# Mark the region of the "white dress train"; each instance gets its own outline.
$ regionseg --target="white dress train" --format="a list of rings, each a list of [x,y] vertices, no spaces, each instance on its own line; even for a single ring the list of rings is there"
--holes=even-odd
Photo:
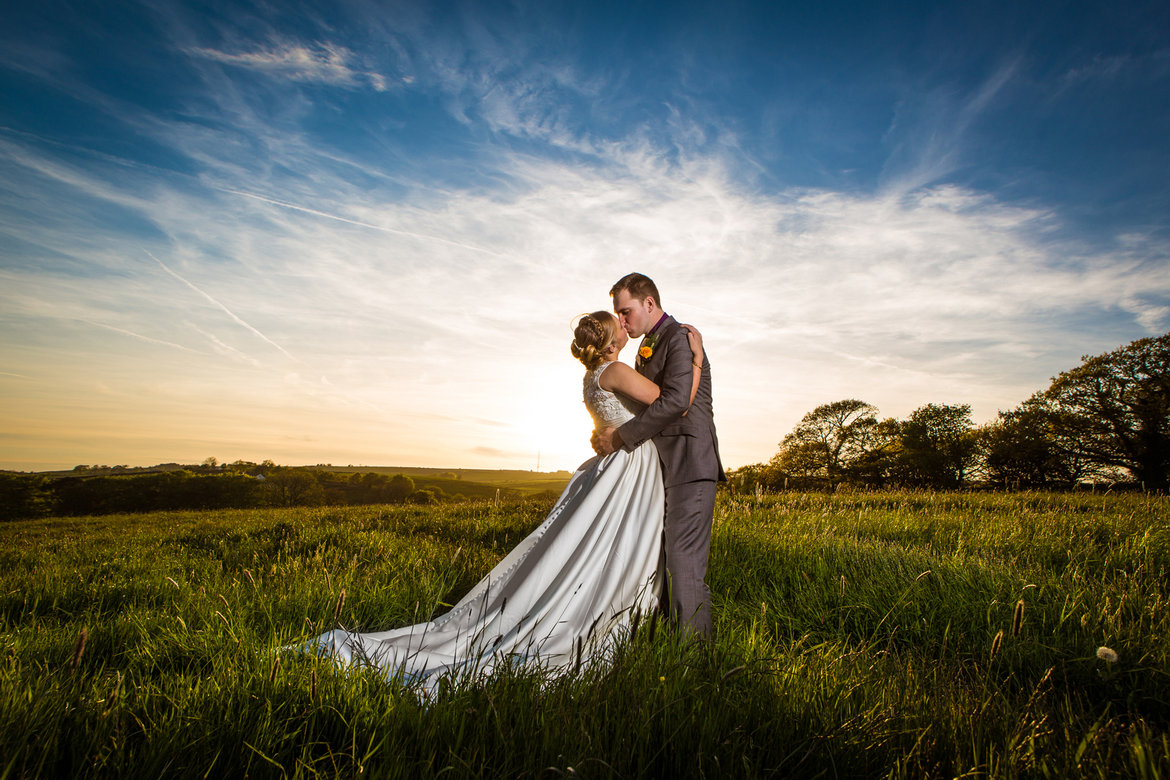
[[[664,497],[660,464],[655,446],[649,440],[631,452],[623,451],[590,459],[579,468],[545,520],[447,613],[429,622],[382,632],[354,633],[339,629],[320,635],[302,648],[334,657],[338,662],[367,664],[429,684],[448,671],[490,674],[500,660],[555,669],[594,657],[627,630],[634,613],[647,614],[656,609],[662,584],[660,561]],[[632,417],[637,403],[602,389],[597,381],[609,363],[585,373],[583,387],[586,406],[599,427],[617,427]]]

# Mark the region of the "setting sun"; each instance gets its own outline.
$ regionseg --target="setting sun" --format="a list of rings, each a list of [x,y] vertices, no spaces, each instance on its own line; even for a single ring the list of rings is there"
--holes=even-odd
[[[531,454],[531,462],[523,467],[541,471],[572,470],[593,455],[589,442],[593,424],[582,400],[580,388],[584,369],[579,364],[567,362],[567,368],[562,368],[534,386],[534,392],[517,397],[517,416],[519,433],[518,448]]]

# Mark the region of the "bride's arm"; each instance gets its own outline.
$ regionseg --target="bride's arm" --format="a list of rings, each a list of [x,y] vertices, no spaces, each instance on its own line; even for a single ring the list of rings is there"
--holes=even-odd
[[[702,336],[698,330],[690,325],[680,325],[687,331],[689,344],[692,351],[692,384],[690,392],[688,406],[693,403],[700,384],[704,359]],[[683,416],[688,412],[684,411]]]
[[[603,371],[598,381],[603,389],[621,394],[647,405],[653,403],[660,396],[660,387],[624,363],[616,362]],[[702,337],[698,330],[688,325],[684,325],[692,352],[692,384],[689,396],[688,407],[694,400],[699,386],[704,355],[702,345]]]
[[[618,393],[647,405],[653,403],[660,396],[660,388],[655,383],[638,373],[625,363],[615,362],[603,371],[598,380],[598,384],[607,391]]]

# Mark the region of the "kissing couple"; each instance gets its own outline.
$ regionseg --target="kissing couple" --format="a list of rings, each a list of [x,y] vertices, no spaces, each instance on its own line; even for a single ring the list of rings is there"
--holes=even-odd
[[[338,628],[309,641],[302,649],[334,657],[338,662],[369,664],[430,687],[443,674],[490,674],[500,663],[528,665],[554,670],[598,656],[629,632],[639,615],[661,612],[684,633],[705,640],[713,635],[709,592],[705,581],[717,482],[724,479],[713,420],[710,367],[699,331],[665,314],[655,282],[640,273],[630,273],[612,286],[613,310],[583,315],[575,322],[570,352],[584,365],[583,396],[596,427],[591,441],[597,454],[578,469],[544,521],[444,615],[428,622],[376,633],[354,633]],[[617,359],[630,338],[642,337],[633,368]]]

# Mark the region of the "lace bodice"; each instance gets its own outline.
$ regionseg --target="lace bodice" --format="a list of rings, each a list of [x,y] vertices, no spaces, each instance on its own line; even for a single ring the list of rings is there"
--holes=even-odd
[[[603,389],[599,384],[599,377],[611,363],[604,363],[597,368],[586,372],[583,381],[583,394],[585,404],[597,428],[619,427],[644,408],[639,402]]]

